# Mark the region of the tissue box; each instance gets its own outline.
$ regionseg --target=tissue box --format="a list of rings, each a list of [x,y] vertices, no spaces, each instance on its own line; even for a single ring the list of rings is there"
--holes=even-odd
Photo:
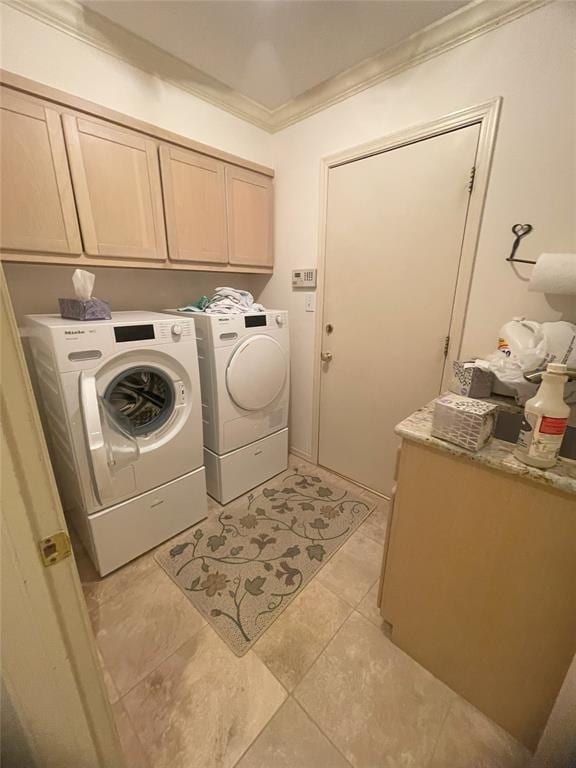
[[[493,431],[496,419],[497,405],[453,394],[445,394],[435,400],[432,425],[432,436],[453,443],[471,451],[479,450],[487,443]]]
[[[480,368],[472,361],[454,361],[453,366],[453,378],[450,386],[450,390],[455,393],[464,396],[475,398],[482,398],[491,396],[494,375],[491,371]]]
[[[58,298],[61,318],[86,321],[111,319],[111,313],[110,308],[107,302],[96,298],[92,298],[88,300],[70,299]]]

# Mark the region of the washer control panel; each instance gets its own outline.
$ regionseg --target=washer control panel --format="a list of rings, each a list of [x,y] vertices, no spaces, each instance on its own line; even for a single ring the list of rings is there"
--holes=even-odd
[[[189,340],[194,336],[192,328],[193,324],[188,320],[183,318],[180,322],[169,319],[165,322],[155,323],[158,339],[163,342],[177,341],[181,339],[182,341]]]

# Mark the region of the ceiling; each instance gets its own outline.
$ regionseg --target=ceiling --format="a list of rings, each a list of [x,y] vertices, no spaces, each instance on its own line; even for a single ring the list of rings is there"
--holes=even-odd
[[[83,0],[83,5],[103,16],[219,82],[227,89],[251,100],[267,110],[275,110],[348,69],[403,41],[411,35],[468,4],[468,0],[155,0]]]

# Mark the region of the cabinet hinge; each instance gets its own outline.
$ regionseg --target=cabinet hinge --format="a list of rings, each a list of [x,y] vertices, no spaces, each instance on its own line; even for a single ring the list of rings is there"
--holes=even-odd
[[[474,186],[476,172],[476,168],[474,165],[471,169],[469,178],[468,187],[469,194],[471,194],[473,190]]]
[[[448,355],[450,341],[450,337],[448,334],[445,339],[443,352],[445,359]]]
[[[51,566],[67,558],[71,555],[71,544],[68,534],[64,531],[59,531],[54,534],[39,541],[39,545],[42,561],[45,567]]]

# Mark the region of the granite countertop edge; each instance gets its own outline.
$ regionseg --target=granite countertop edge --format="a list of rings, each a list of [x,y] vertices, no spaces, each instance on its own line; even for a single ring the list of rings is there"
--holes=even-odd
[[[404,439],[436,448],[446,453],[467,459],[504,472],[533,481],[564,492],[576,495],[576,477],[569,475],[571,462],[561,459],[555,467],[545,470],[526,465],[515,458],[513,454],[514,445],[492,437],[485,447],[474,453],[461,447],[433,437],[431,433],[433,406],[432,402],[414,412],[396,426],[395,433]]]

